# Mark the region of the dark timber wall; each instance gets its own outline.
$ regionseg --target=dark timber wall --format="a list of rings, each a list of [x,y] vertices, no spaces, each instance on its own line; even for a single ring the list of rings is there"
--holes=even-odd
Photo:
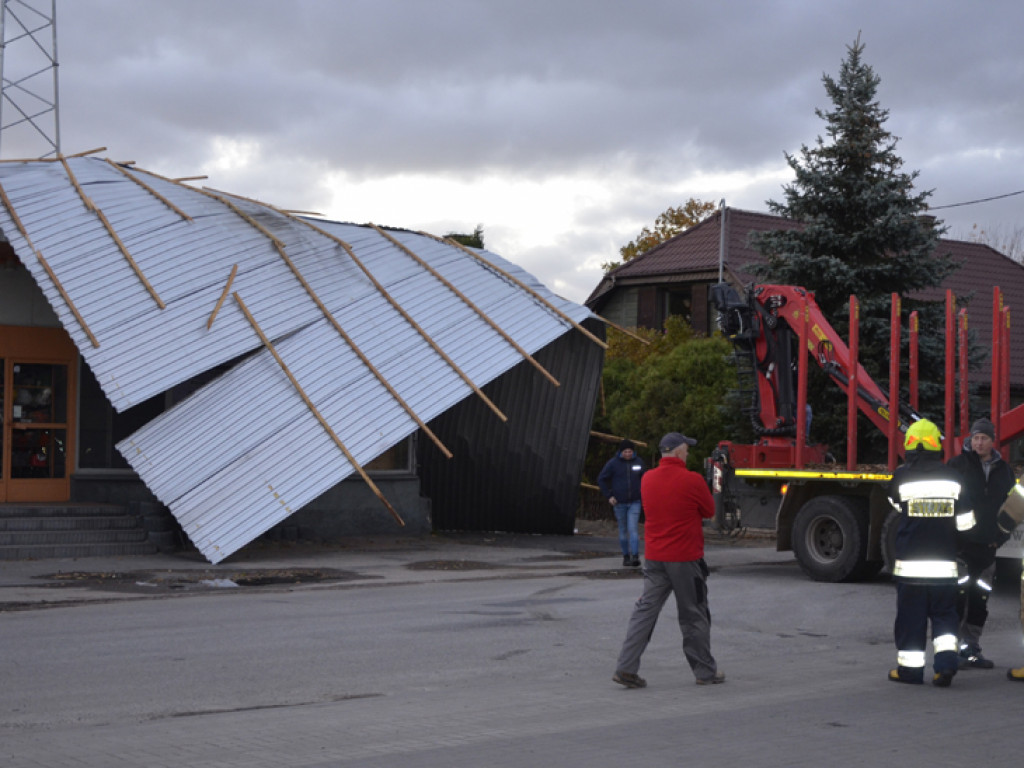
[[[504,423],[474,394],[428,425],[455,456],[446,460],[430,439],[418,439],[422,494],[431,499],[434,530],[495,531],[559,534],[573,534],[582,468],[603,364],[603,349],[579,332],[572,329],[533,356],[562,384],[557,388],[525,360],[482,390],[509,419]],[[590,319],[583,325],[598,337],[604,338],[604,324]]]

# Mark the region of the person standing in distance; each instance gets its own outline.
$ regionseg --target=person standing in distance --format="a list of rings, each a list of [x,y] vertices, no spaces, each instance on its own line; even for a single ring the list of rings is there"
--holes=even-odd
[[[636,455],[634,443],[629,440],[621,440],[616,455],[609,460],[598,475],[598,484],[601,491],[613,508],[618,525],[620,546],[623,557],[623,567],[639,566],[639,519],[641,511],[641,478],[647,468],[642,459]]]
[[[949,465],[963,475],[966,494],[975,515],[976,526],[958,535],[958,558],[966,567],[966,574],[961,575],[957,606],[960,623],[959,669],[973,668],[991,669],[995,664],[982,655],[980,640],[988,614],[987,602],[992,589],[996,563],[996,549],[1006,540],[997,523],[999,509],[1016,483],[1013,470],[994,447],[995,429],[991,420],[982,417],[972,424],[970,437],[962,453],[950,460]]]
[[[708,569],[704,559],[703,520],[714,516],[714,502],[702,475],[686,469],[687,449],[697,441],[676,431],[664,435],[659,444],[661,459],[659,465],[645,474],[641,484],[641,495],[646,518],[643,592],[633,609],[612,681],[629,688],[643,688],[647,682],[638,675],[641,657],[648,645],[661,610],[670,594],[675,594],[684,655],[694,674],[698,685],[725,683],[725,674],[719,671],[710,648],[710,617],[706,583]]]

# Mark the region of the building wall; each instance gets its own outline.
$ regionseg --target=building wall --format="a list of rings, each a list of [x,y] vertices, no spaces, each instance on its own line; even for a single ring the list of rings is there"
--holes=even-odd
[[[13,325],[43,327],[60,327],[61,323],[40,289],[24,266],[16,260],[6,259],[0,269],[0,325]]]
[[[477,397],[472,395],[428,425],[455,456],[447,460],[432,442],[421,438],[419,454],[423,493],[432,499],[433,524],[436,530],[493,531],[562,534],[573,534],[582,468],[600,381],[603,349],[573,329],[538,352],[534,358],[561,383],[556,388],[525,360],[482,390],[509,419],[504,423]],[[592,333],[603,336],[603,325],[591,319],[584,324]]]
[[[638,293],[636,288],[625,287],[614,291],[600,311],[601,315],[610,321],[624,327],[635,327],[637,323],[638,305]]]
[[[263,535],[268,539],[329,541],[347,537],[372,536],[422,536],[432,532],[431,507],[430,500],[420,495],[420,478],[410,473],[399,476],[378,476],[373,478],[380,491],[402,518],[405,525],[401,527],[387,509],[361,478],[350,478],[338,484]]]

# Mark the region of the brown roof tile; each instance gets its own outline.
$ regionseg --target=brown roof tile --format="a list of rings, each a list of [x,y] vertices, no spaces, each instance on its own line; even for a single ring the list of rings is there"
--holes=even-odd
[[[993,286],[1000,286],[1004,305],[1019,313],[1018,322],[1011,326],[1011,351],[1021,351],[1011,355],[1011,380],[1016,387],[1024,386],[1024,266],[986,245],[972,242],[942,239],[940,243],[962,267],[951,276],[942,288],[924,294],[929,298],[940,299],[948,287],[960,298],[970,297],[969,314],[970,327],[976,331],[978,343],[987,349],[991,348]],[[598,313],[608,294],[618,286],[675,282],[688,275],[705,280],[710,272],[717,275],[719,264],[721,210],[698,224],[606,274],[585,303]],[[743,270],[746,265],[763,262],[763,257],[749,242],[751,232],[800,228],[800,223],[769,214],[726,208],[725,213],[727,239],[723,263],[727,281],[746,286],[755,279]],[[978,382],[989,382],[991,368],[989,363],[971,378]]]

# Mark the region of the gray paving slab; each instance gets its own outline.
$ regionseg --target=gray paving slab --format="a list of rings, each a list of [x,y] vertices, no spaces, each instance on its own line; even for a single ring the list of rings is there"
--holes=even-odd
[[[0,613],[6,682],[0,700],[0,765],[18,766],[297,766],[565,766],[680,765],[820,766],[1009,764],[1019,754],[1018,721],[1024,686],[1004,680],[1005,665],[1024,663],[1015,592],[1004,585],[995,593],[984,647],[1000,668],[960,673],[949,690],[888,684],[884,674],[893,663],[894,589],[883,579],[864,584],[818,584],[805,579],[788,553],[746,543],[713,542],[708,546],[714,651],[729,681],[714,687],[697,687],[682,658],[672,607],[667,607],[641,667],[648,689],[624,690],[609,679],[640,579],[618,567],[617,542],[605,538],[435,537],[401,546],[386,541],[348,549],[268,548],[211,570],[225,577],[241,570],[334,569],[355,574],[351,580],[150,595],[83,587],[42,587],[51,574],[206,569],[205,564],[179,555],[116,560],[0,564],[0,604],[49,600],[56,591],[72,595],[58,606],[44,603]],[[52,658],[64,646],[69,658]]]

